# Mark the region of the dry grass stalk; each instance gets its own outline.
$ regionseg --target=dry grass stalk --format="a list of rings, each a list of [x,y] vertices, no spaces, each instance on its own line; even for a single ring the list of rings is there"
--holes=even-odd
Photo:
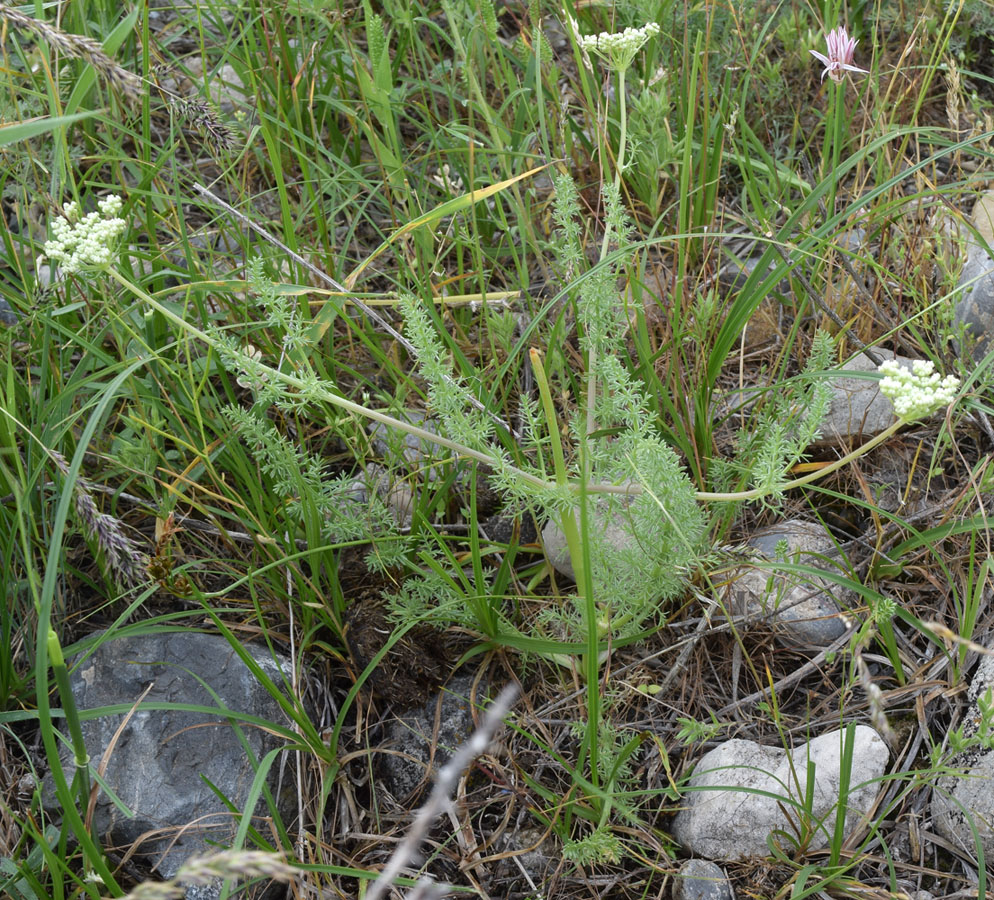
[[[70,58],[80,59],[91,65],[100,76],[130,100],[139,101],[143,95],[144,82],[140,77],[121,66],[108,56],[99,42],[91,38],[66,32],[44,21],[26,15],[10,5],[0,3],[0,20],[17,29],[27,31],[41,38]]]
[[[16,8],[0,2],[0,22],[19,30],[26,31],[44,40],[69,58],[82,60],[92,66],[101,78],[130,102],[140,102],[144,96],[146,83],[144,79],[115,62],[105,51],[99,41],[86,36],[69,33],[47,22],[26,15]],[[180,97],[160,88],[163,97],[176,112],[204,135],[206,145],[217,153],[230,149],[233,141],[233,133],[220,119],[216,111],[205,100]]]
[[[78,477],[74,485],[74,501],[77,514],[90,538],[94,539],[103,552],[108,565],[120,584],[131,587],[146,582],[148,578],[147,572],[148,558],[124,532],[123,524],[115,517],[98,511],[86,479]],[[52,458],[63,475],[69,476],[69,465],[64,456],[56,450],[49,450]]]

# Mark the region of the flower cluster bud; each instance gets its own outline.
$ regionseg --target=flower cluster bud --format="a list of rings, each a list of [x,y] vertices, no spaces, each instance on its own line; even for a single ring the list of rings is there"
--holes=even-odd
[[[934,364],[930,361],[915,360],[910,370],[903,367],[895,360],[887,360],[880,365],[879,372],[884,376],[880,382],[880,391],[891,400],[898,418],[909,423],[923,418],[953,401],[961,380],[949,374],[944,378],[934,371]]]
[[[66,272],[71,273],[89,269],[102,269],[108,266],[116,249],[117,243],[126,226],[126,221],[118,216],[123,207],[123,202],[119,196],[112,195],[98,202],[98,212],[92,212],[82,217],[77,203],[73,201],[64,206],[64,216],[54,220],[52,224],[53,238],[45,243],[43,252]]]
[[[623,70],[629,67],[638,53],[649,39],[660,32],[659,24],[649,23],[639,28],[629,27],[620,32],[603,32],[596,35],[581,36],[577,35],[579,45],[583,51],[597,54],[614,69]]]

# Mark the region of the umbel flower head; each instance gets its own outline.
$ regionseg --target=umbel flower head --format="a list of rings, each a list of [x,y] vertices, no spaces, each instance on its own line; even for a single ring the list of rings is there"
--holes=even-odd
[[[961,380],[949,374],[944,378],[934,371],[934,364],[930,361],[915,360],[910,370],[901,366],[896,360],[887,360],[881,364],[878,371],[884,376],[880,382],[880,391],[892,401],[896,415],[904,422],[909,423],[923,418],[953,401]]]
[[[58,263],[65,272],[70,273],[90,269],[103,269],[109,265],[118,241],[126,226],[126,221],[118,217],[123,205],[121,198],[115,195],[111,195],[97,203],[99,212],[92,212],[81,218],[78,204],[74,200],[64,206],[64,217],[56,218],[52,223],[53,238],[45,243],[44,252],[52,260]]]
[[[659,25],[651,22],[639,28],[629,27],[621,32],[602,32],[596,35],[580,35],[576,21],[571,19],[570,23],[580,47],[585,54],[589,52],[601,57],[610,67],[618,71],[628,70],[638,53],[649,39],[660,32]]]
[[[868,73],[868,71],[854,65],[854,52],[858,41],[849,37],[847,30],[841,25],[830,32],[826,37],[827,50],[827,56],[815,50],[808,51],[825,65],[821,78],[822,82],[826,74],[837,83],[843,80],[846,72]]]

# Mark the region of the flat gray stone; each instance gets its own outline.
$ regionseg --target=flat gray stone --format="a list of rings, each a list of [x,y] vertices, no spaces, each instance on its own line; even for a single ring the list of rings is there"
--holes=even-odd
[[[973,361],[979,361],[990,349],[991,339],[994,334],[994,260],[982,246],[971,242],[957,285],[963,291],[954,309],[953,327],[962,326],[971,340]]]
[[[845,632],[846,626],[839,613],[850,606],[854,595],[827,579],[762,567],[745,566],[739,569],[726,590],[726,602],[731,612],[738,615],[771,614],[781,636],[791,642],[822,647],[839,637]],[[824,559],[836,550],[835,544],[822,526],[816,523],[796,519],[783,522],[754,536],[746,546],[767,561],[775,561],[777,544],[786,540],[789,550],[785,561],[831,571],[832,565]]]
[[[716,863],[701,859],[691,859],[684,864],[674,879],[672,893],[673,900],[733,900],[734,896],[731,886],[723,871]]]
[[[149,709],[155,703],[181,703],[220,708],[258,717],[285,728],[287,720],[279,706],[221,635],[185,631],[109,639],[71,670],[71,686],[79,711],[137,702],[149,684],[151,688],[113,746],[105,775],[106,783],[132,815],[120,810],[103,790],[99,791],[93,822],[95,835],[107,846],[129,848],[138,843],[136,857],[161,878],[171,878],[188,858],[222,849],[233,840],[239,821],[209,786],[208,781],[239,810],[244,808],[255,773],[250,756],[257,762],[283,742],[259,726],[235,719],[240,735],[227,717],[208,713]],[[126,714],[118,712],[83,720],[83,733],[92,767],[98,766]],[[265,647],[248,645],[246,649],[273,683],[283,685],[282,664],[289,673],[289,661],[275,662]],[[292,793],[278,797],[279,760],[269,771],[268,785],[277,797],[285,823],[293,823],[295,808]],[[189,888],[188,900],[212,900],[218,896],[221,883]],[[45,791],[46,806],[56,815],[59,810],[49,775]],[[73,764],[67,754],[62,765],[71,774]],[[256,813],[267,816],[266,804],[261,800]]]
[[[844,732],[838,730],[816,738],[792,751],[790,757],[782,748],[763,746],[747,740],[732,739],[706,754],[696,766],[683,797],[684,806],[675,817],[672,830],[674,838],[687,852],[714,860],[731,861],[769,855],[767,840],[776,831],[795,836],[801,815],[795,804],[802,803],[807,792],[808,762],[815,763],[811,818],[815,831],[808,846],[815,850],[825,846],[834,830],[841,783],[841,754]],[[844,830],[848,836],[871,807],[880,789],[890,756],[887,746],[875,730],[862,724],[856,726]]]

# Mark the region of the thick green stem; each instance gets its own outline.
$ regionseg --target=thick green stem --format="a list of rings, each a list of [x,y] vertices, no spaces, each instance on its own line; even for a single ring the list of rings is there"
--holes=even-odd
[[[78,796],[81,809],[86,809],[89,799],[90,788],[89,771],[90,758],[87,753],[79,716],[70,684],[68,671],[57,634],[54,629],[49,628],[47,638],[48,654],[72,741],[76,774],[73,782],[79,787]]]

